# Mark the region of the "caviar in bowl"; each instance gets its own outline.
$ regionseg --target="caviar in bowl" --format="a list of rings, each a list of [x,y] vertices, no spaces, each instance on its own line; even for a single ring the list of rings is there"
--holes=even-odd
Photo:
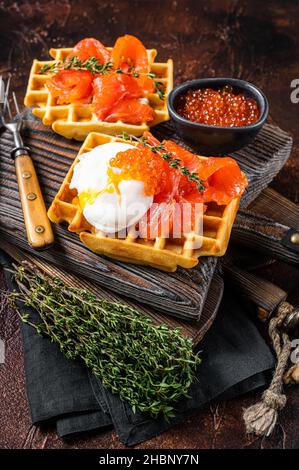
[[[241,149],[253,140],[264,124],[268,115],[268,102],[262,91],[254,85],[242,80],[230,78],[209,78],[189,81],[182,84],[173,89],[168,98],[168,105],[169,113],[175,124],[179,134],[185,139],[196,145],[199,153],[208,155],[225,154]]]

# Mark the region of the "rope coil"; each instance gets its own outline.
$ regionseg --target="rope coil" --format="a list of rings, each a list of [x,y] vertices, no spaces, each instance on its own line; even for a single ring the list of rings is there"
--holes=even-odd
[[[270,320],[269,325],[269,333],[277,359],[277,365],[269,388],[263,393],[261,401],[251,406],[244,411],[243,416],[247,433],[252,433],[258,436],[269,436],[272,432],[276,424],[278,417],[278,411],[284,408],[287,400],[286,395],[282,393],[284,379],[295,366],[294,366],[284,375],[288,362],[292,347],[292,343],[287,333],[283,332],[280,328],[285,318],[294,311],[294,307],[287,302],[282,302],[277,309],[277,315]]]

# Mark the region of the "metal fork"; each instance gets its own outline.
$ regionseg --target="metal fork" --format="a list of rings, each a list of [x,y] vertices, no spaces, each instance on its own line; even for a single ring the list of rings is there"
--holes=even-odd
[[[14,140],[15,147],[11,150],[11,156],[15,163],[15,167],[24,218],[28,241],[31,246],[36,249],[42,249],[53,243],[54,237],[51,225],[47,215],[46,209],[37,177],[33,162],[30,156],[30,149],[24,145],[21,135],[22,123],[23,116],[19,108],[15,93],[11,92],[11,100],[14,104],[15,110],[15,114],[12,113],[12,107],[10,103],[10,87],[11,77],[9,77],[5,85],[4,80],[0,76],[0,119],[1,127],[4,127],[12,133]]]

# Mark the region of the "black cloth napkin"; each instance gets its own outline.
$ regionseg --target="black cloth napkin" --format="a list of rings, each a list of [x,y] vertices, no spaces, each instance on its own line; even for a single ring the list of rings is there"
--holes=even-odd
[[[255,320],[241,301],[227,288],[214,324],[201,343],[201,353],[202,363],[198,366],[197,379],[190,388],[190,398],[181,400],[177,405],[176,417],[168,423],[162,419],[154,420],[140,413],[134,414],[130,406],[105,389],[97,378],[89,372],[82,362],[78,360],[74,361],[66,359],[55,344],[48,339],[37,335],[34,329],[28,325],[22,324],[27,392],[33,424],[40,425],[50,420],[55,421],[58,434],[63,438],[94,429],[104,429],[110,426],[114,426],[122,442],[129,446],[142,442],[160,433],[182,420],[193,411],[206,405],[215,399],[221,400],[235,397],[266,385],[271,377],[271,371],[275,363],[272,353],[258,331]],[[10,289],[15,287],[7,268],[11,263],[3,253],[1,258],[7,282]],[[33,320],[38,319],[38,313],[32,309],[22,307],[26,312],[30,311]]]

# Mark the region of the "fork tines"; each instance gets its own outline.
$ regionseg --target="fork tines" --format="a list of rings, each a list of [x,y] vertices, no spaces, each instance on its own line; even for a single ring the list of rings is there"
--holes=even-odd
[[[0,76],[0,116],[4,124],[5,114],[8,113],[9,119],[13,121],[13,116],[12,114],[11,107],[9,99],[9,94],[11,79],[11,75],[9,75],[6,84],[2,76]],[[11,94],[15,109],[16,113],[15,117],[14,118],[18,117],[20,115],[20,111],[17,100],[14,90]]]

